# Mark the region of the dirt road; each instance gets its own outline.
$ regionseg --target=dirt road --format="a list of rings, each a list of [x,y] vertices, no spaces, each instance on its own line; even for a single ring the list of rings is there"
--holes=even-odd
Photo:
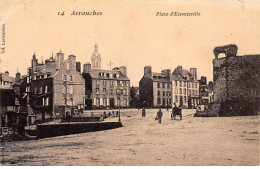
[[[259,116],[233,117],[223,117],[205,118],[193,117],[194,110],[184,110],[184,116],[182,121],[174,121],[170,120],[170,113],[163,109],[163,114],[162,124],[158,124],[154,119],[157,110],[147,110],[147,117],[141,118],[141,110],[122,110],[121,118],[124,127],[116,129],[89,133],[85,133],[31,141],[1,143],[1,165],[90,165],[94,166],[115,165],[157,165],[230,165],[259,165]],[[108,120],[118,120],[116,118]]]

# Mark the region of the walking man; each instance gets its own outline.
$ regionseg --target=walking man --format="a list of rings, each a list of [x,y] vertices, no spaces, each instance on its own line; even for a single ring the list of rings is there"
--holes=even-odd
[[[158,123],[162,124],[161,123],[161,121],[163,114],[160,108],[158,112],[157,111]]]
[[[142,113],[142,117],[145,117],[146,116],[145,109],[143,106]]]

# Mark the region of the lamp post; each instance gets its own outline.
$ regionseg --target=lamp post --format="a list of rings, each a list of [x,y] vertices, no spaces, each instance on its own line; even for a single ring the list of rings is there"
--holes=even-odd
[[[120,97],[121,91],[122,90],[118,89],[115,91],[117,92],[117,96],[119,103],[119,115],[118,122],[122,123],[121,122],[120,111]]]

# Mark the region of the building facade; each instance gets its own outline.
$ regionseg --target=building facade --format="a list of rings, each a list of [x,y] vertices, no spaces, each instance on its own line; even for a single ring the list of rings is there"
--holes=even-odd
[[[196,108],[199,103],[199,83],[197,80],[197,69],[195,68],[191,68],[189,72],[188,70],[182,68],[182,66],[178,66],[173,72],[170,77],[170,78],[172,85],[172,94],[173,100],[172,105],[173,107],[175,102],[176,106],[181,106],[184,108]]]
[[[54,60],[53,56],[46,60],[45,59],[45,63],[39,63],[34,53],[32,61],[32,66],[28,70],[28,75],[26,78],[26,84],[22,86],[24,86],[27,97],[29,102],[37,117],[36,116],[37,121],[39,119],[43,120],[57,116],[64,116],[68,114],[78,113],[79,108],[83,108],[84,102],[84,80],[81,75],[76,68],[76,56],[72,55],[69,55],[68,59],[64,61],[64,55],[62,52],[58,52]]]
[[[97,45],[95,45],[94,52],[91,59],[92,64],[88,63],[84,64],[82,76],[84,77],[85,81],[85,109],[99,109],[106,108],[125,107],[129,107],[130,97],[130,81],[127,75],[127,68],[124,66],[114,68],[111,70],[101,70],[101,59],[100,55],[98,51]],[[94,64],[94,67],[91,65]]]
[[[143,104],[143,106],[154,107],[170,107],[172,102],[172,85],[170,81],[170,75],[171,71],[168,69],[163,70],[159,73],[152,72],[152,70],[151,66],[146,66],[144,69],[144,74],[142,78],[139,83],[139,88],[140,100]]]
[[[207,84],[207,78],[205,76],[201,76],[201,79],[199,81],[199,97],[200,95],[199,99],[200,97],[199,103],[200,105],[204,105],[211,104],[213,101],[213,92],[209,84]]]

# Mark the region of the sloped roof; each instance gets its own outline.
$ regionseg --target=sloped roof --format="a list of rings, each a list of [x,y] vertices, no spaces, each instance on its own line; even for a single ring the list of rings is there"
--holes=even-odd
[[[13,83],[15,80],[15,78],[10,76],[6,73],[1,73],[0,71],[0,80],[4,81],[11,82]]]
[[[92,78],[95,79],[110,79],[125,80],[129,80],[129,78],[128,77],[123,75],[121,72],[122,71],[114,70],[109,70],[95,69],[91,69],[90,73],[89,73]],[[108,78],[106,75],[107,74],[106,73],[113,74],[119,73],[117,74],[119,74],[119,78],[114,78],[113,76]],[[102,76],[101,78],[99,73],[105,73],[105,74],[103,77]]]
[[[153,74],[149,77],[154,81],[159,82],[170,82],[170,80],[165,74],[154,72],[151,73]],[[157,78],[158,77],[160,78]]]

